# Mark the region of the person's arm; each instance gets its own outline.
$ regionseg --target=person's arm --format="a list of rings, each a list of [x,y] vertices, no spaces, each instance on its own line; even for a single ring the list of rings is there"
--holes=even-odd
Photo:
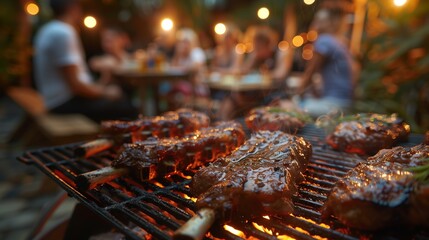
[[[252,69],[252,68],[256,61],[256,55],[254,53],[250,53],[249,55],[244,62],[242,68],[241,66],[240,73],[243,74],[248,74]]]
[[[271,78],[275,81],[281,81],[285,80],[286,77],[290,70],[292,66],[293,58],[292,59],[293,55],[286,52],[287,53],[281,52],[277,55],[276,60],[276,67],[271,73]]]
[[[234,51],[234,57],[233,62],[231,66],[228,71],[228,73],[230,73],[235,74],[240,73],[240,69],[243,64],[243,60],[244,56],[243,54],[239,54]]]
[[[99,83],[103,84],[107,84],[113,82],[113,79],[112,72],[119,68],[120,68],[120,62],[116,61],[112,56],[106,55],[102,55],[104,56],[98,56],[94,57],[89,60],[89,65],[92,70],[100,73]]]
[[[74,94],[86,98],[91,98],[93,99],[98,98],[105,97],[109,99],[116,99],[120,98],[121,94],[120,89],[114,86],[106,86],[95,84],[86,84],[82,82],[78,79],[78,71],[76,65],[67,65],[60,67],[60,71]]]
[[[315,51],[312,59],[308,62],[305,70],[303,75],[301,79],[301,83],[297,93],[301,96],[311,84],[311,80],[313,75],[320,70],[325,60],[325,57],[321,54]]]

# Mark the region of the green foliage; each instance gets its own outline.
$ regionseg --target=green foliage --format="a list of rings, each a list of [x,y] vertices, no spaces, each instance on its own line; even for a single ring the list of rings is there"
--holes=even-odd
[[[429,159],[424,159],[422,160],[424,164],[419,166],[409,168],[409,169],[406,170],[413,172],[414,174],[414,178],[418,181],[422,183],[428,183],[429,181]]]
[[[301,111],[295,110],[291,110],[278,107],[271,107],[267,110],[271,113],[281,113],[298,119],[306,123],[312,123],[313,121],[311,117],[306,113]]]
[[[356,111],[368,112],[397,113],[411,124],[413,132],[421,132],[429,129],[429,55],[429,1],[419,1],[417,8],[391,9],[380,5],[380,11],[379,18],[384,25],[375,31],[379,33],[372,36],[366,36],[364,40],[364,48],[361,61],[362,70],[357,91]],[[382,1],[373,0],[369,3],[381,4]],[[371,18],[367,23],[367,27],[372,27]]]

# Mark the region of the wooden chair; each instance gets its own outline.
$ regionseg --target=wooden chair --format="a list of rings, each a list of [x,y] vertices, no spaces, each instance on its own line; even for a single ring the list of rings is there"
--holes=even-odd
[[[27,115],[25,120],[21,124],[21,126],[14,136],[19,135],[23,132],[28,136],[29,135],[28,131],[32,131],[33,135],[32,138],[36,137],[36,145],[57,145],[80,141],[95,137],[99,131],[99,125],[85,116],[80,114],[72,114],[62,115],[52,114],[47,111],[42,98],[38,92],[30,88],[20,87],[10,87],[7,91],[7,95],[21,107],[24,109]],[[39,133],[47,140],[46,144],[39,138]]]

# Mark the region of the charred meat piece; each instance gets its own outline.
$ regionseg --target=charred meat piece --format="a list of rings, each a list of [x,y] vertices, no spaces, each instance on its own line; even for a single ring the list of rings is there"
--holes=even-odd
[[[133,144],[126,144],[123,151],[119,153],[117,158],[112,163],[113,168],[128,168],[132,174],[143,180],[150,180],[157,176],[164,176],[179,171],[204,165],[206,163],[229,154],[244,142],[245,134],[240,124],[235,122],[222,122],[212,127],[205,128],[187,135],[182,138],[171,138],[157,139],[153,138]]]
[[[306,142],[303,138],[291,135],[278,131],[271,132],[267,131],[253,133],[252,137],[230,155],[224,158],[220,158],[209,166],[201,169],[194,175],[191,185],[191,191],[194,196],[198,196],[197,205],[199,209],[206,208],[215,210],[221,218],[228,219],[232,216],[257,216],[262,214],[271,215],[284,215],[292,212],[292,205],[291,196],[297,192],[297,184],[304,179],[302,174],[312,154],[312,148],[310,143]]]
[[[360,114],[352,116],[345,117],[340,124],[337,125],[333,133],[330,134],[327,138],[327,143],[333,148],[342,151],[352,153],[372,155],[376,153],[381,149],[390,148],[398,142],[407,140],[410,130],[410,126],[395,115],[390,116],[377,114]]]
[[[158,137],[182,137],[186,134],[197,130],[209,126],[210,120],[206,114],[188,109],[178,109],[180,110],[167,112],[161,116],[151,117],[145,117],[132,121],[121,121],[117,120],[109,121],[105,121],[101,123],[102,132],[109,135],[117,135],[131,133],[133,142],[146,139],[146,138],[151,136]]]
[[[301,111],[297,110],[289,110],[278,107],[269,107],[263,107],[252,109],[246,117],[245,120],[247,127],[253,131],[266,130],[270,131],[274,131],[278,130],[289,133],[295,133],[305,125],[306,123],[311,121],[311,117],[305,113]]]
[[[322,211],[324,218],[332,215],[348,226],[355,228],[369,230],[374,230],[397,225],[429,226],[429,184],[426,182],[422,182],[416,178],[416,174],[409,169],[428,165],[429,146],[422,144],[412,148],[396,147],[392,149],[384,149],[372,157],[368,158],[368,162],[361,163],[356,167],[348,172],[344,178],[337,182],[335,186],[330,193]]]

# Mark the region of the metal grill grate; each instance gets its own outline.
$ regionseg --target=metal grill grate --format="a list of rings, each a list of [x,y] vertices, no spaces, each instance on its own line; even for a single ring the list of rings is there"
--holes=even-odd
[[[142,239],[150,235],[154,239],[170,239],[173,232],[183,224],[193,215],[196,208],[190,197],[188,186],[192,173],[188,172],[165,179],[147,182],[137,182],[130,178],[123,177],[92,190],[81,191],[76,188],[76,179],[77,175],[109,165],[116,153],[108,151],[102,153],[88,159],[77,159],[73,157],[73,150],[76,145],[68,145],[38,150],[26,153],[19,159],[28,164],[33,164],[54,180],[73,197],[108,221],[130,239]],[[298,239],[347,239],[378,238],[399,239],[403,236],[414,238],[429,238],[429,233],[422,230],[399,231],[391,230],[373,233],[351,230],[341,224],[334,219],[321,223],[319,210],[325,200],[328,193],[338,179],[363,159],[359,156],[333,151],[323,143],[323,132],[312,125],[303,129],[299,134],[313,143],[313,155],[305,175],[307,180],[300,185],[299,194],[294,197],[295,209],[292,215],[280,218],[276,217],[237,221],[228,224],[234,228],[243,232],[248,237],[253,237],[259,239],[276,239],[280,235],[284,235]],[[243,239],[226,230],[221,226],[213,226],[211,235],[228,239]],[[410,142],[404,145],[412,145],[420,140],[419,136],[413,136]],[[265,230],[257,229],[258,225],[263,226]]]

